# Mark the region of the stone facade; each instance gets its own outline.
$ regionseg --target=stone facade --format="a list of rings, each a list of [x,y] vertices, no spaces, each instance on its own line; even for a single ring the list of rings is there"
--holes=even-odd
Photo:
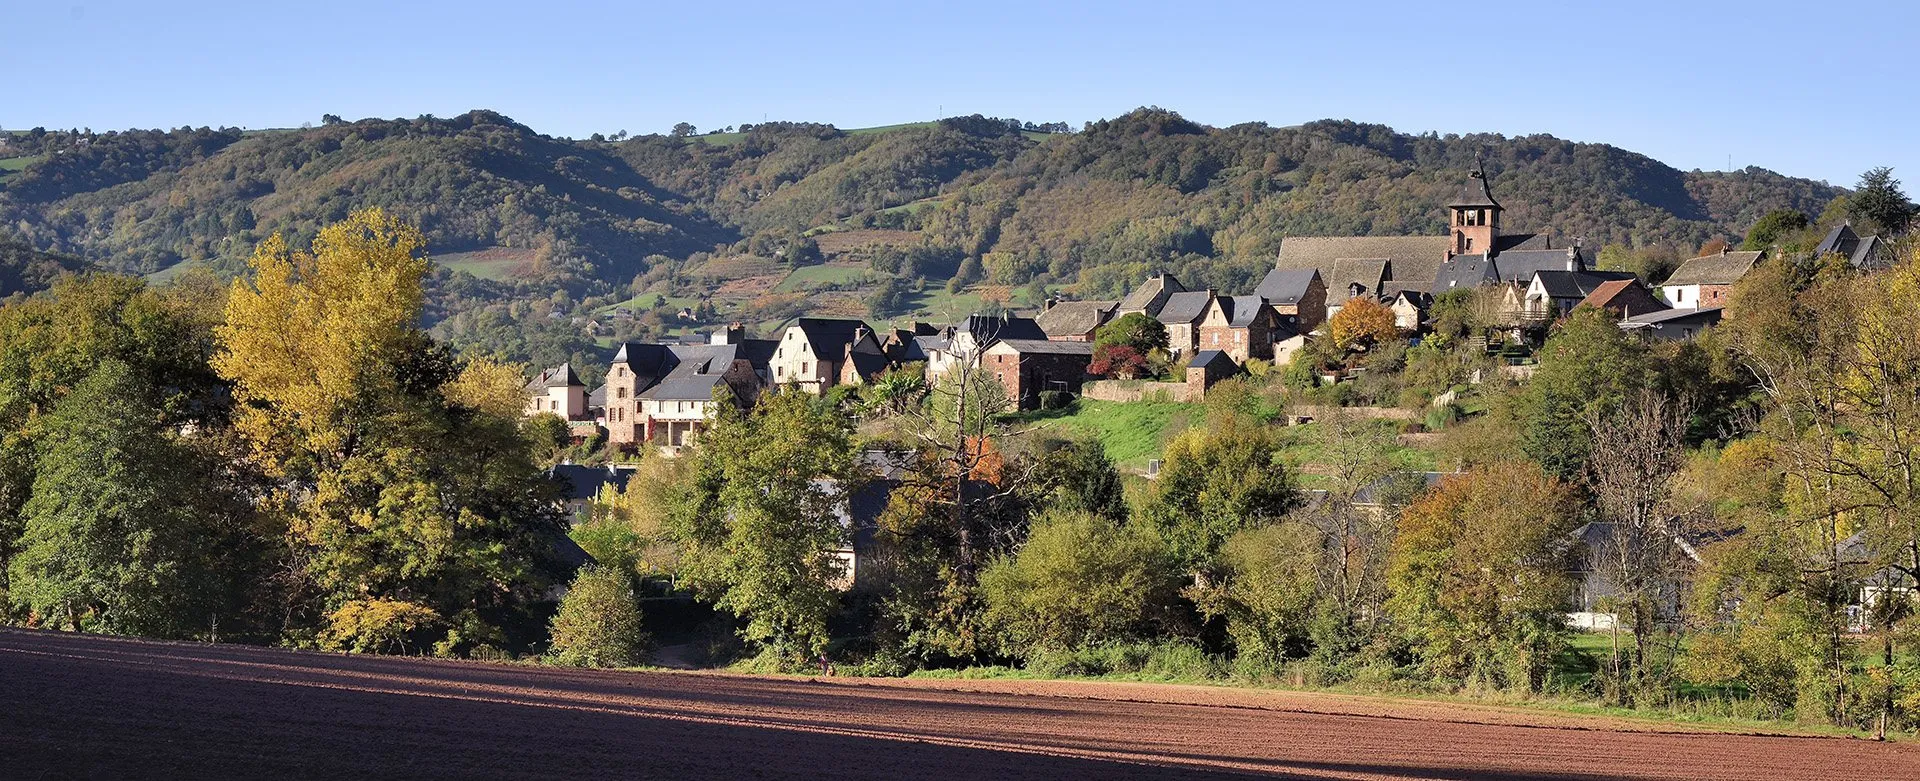
[[[1038,408],[1040,393],[1051,390],[1077,395],[1081,392],[1091,360],[1091,344],[1084,342],[1061,342],[1042,340],[1002,340],[984,351],[980,365],[983,370],[990,372],[1003,387],[1008,397],[1021,409]]]

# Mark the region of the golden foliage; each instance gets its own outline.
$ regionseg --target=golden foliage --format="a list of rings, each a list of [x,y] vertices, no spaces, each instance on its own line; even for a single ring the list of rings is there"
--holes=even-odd
[[[1397,336],[1394,313],[1385,305],[1365,297],[1355,297],[1347,300],[1340,309],[1328,322],[1328,334],[1339,349],[1348,350],[1390,340]]]
[[[416,325],[421,314],[427,259],[415,255],[425,242],[418,230],[376,208],[353,213],[347,221],[321,229],[308,251],[295,250],[277,235],[262,243],[250,261],[254,279],[235,281],[227,307],[225,324],[216,329],[222,347],[212,361],[217,372],[233,382],[241,410],[237,426],[252,440],[270,468],[281,468],[290,451],[329,455],[344,449],[354,432],[348,415],[356,400],[390,389],[398,380],[383,369],[420,347]]]

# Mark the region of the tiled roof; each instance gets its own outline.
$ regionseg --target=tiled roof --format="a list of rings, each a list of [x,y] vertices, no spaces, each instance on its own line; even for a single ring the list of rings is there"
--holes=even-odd
[[[1389,259],[1337,259],[1331,272],[1325,276],[1328,286],[1327,302],[1331,305],[1343,302],[1351,296],[1351,286],[1357,283],[1363,287],[1365,293],[1378,293],[1391,270]]]
[[[1757,251],[1730,251],[1694,258],[1683,262],[1670,278],[1662,283],[1662,287],[1690,285],[1729,285],[1736,282],[1752,269],[1764,253]]]
[[[1584,269],[1584,262],[1577,248],[1560,249],[1518,249],[1502,251],[1494,256],[1493,262],[1499,281],[1526,284],[1531,282],[1535,274],[1542,271],[1578,271]]]
[[[1464,184],[1448,207],[1474,207],[1487,206],[1495,208],[1501,208],[1490,193],[1490,183],[1485,176],[1475,172],[1468,182]]]
[[[864,321],[853,319],[801,317],[795,323],[805,336],[815,356],[825,360],[836,360],[844,355],[847,345],[855,340],[857,334],[863,331],[871,333],[870,329]]]
[[[524,387],[529,392],[539,393],[549,388],[579,386],[584,387],[584,383],[577,376],[568,363],[562,363],[541,372]]]
[[[1244,328],[1251,326],[1264,308],[1268,306],[1265,300],[1256,294],[1248,296],[1220,296],[1217,300],[1227,318],[1229,327]]]
[[[1621,321],[1623,325],[1629,324],[1650,325],[1696,317],[1713,322],[1718,322],[1723,312],[1722,308],[1708,308],[1704,309],[1670,309],[1627,317]]]
[[[1108,320],[1114,312],[1118,302],[1110,301],[1069,301],[1056,303],[1033,319],[1047,337],[1078,336],[1088,334]]]

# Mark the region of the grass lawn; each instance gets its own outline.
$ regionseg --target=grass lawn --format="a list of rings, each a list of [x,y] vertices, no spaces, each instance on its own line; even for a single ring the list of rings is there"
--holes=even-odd
[[[1158,457],[1168,439],[1199,422],[1203,416],[1202,405],[1161,401],[1121,403],[1082,399],[1063,410],[1025,412],[1009,416],[1008,420],[1019,428],[1051,429],[1093,437],[1101,443],[1109,457],[1121,468],[1144,469],[1150,459]]]
[[[786,276],[776,288],[776,292],[790,292],[813,289],[826,285],[842,284],[859,280],[872,273],[866,267],[858,265],[836,265],[830,264],[796,268]]]
[[[1302,424],[1277,428],[1280,444],[1279,453],[1282,460],[1290,466],[1297,467],[1323,462],[1324,455],[1319,423]],[[1389,448],[1388,457],[1395,469],[1407,471],[1434,471],[1438,460],[1433,452],[1396,443]],[[1377,420],[1367,424],[1397,432],[1399,425],[1397,421]],[[1312,483],[1314,475],[1301,475],[1303,482]]]
[[[40,156],[23,156],[19,157],[0,158],[0,176],[22,170],[32,163],[38,160]]]

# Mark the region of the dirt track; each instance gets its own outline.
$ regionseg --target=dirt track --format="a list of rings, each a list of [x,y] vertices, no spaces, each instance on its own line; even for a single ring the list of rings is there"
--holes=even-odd
[[[1269,777],[1386,779],[1655,778],[1913,778],[1920,774],[1920,747],[1866,741],[1649,731],[1646,725],[1506,710],[1343,697],[1129,684],[937,681],[816,681],[673,673],[606,673],[372,657],[347,657],[239,647],[159,643],[0,630],[0,778],[424,778],[1095,778]]]

